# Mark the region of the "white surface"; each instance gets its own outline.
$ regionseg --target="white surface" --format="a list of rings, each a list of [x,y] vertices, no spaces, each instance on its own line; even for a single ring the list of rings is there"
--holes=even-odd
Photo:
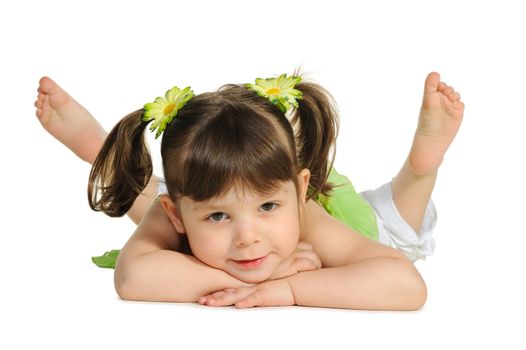
[[[454,2],[369,1],[366,5],[340,5],[339,1],[181,2],[100,2],[21,1],[1,3],[0,42],[3,51],[0,66],[3,135],[0,141],[2,160],[2,217],[0,267],[0,349],[44,348],[65,349],[122,348],[175,348],[179,346],[207,346],[211,348],[374,348],[435,349],[485,346],[489,348],[524,349],[523,322],[525,310],[524,255],[525,236],[524,217],[525,90],[524,12],[516,2]],[[91,212],[87,204],[86,187],[89,168],[43,130],[33,114],[38,78],[50,75],[82,103],[108,128],[128,112],[136,109],[174,85],[191,85],[197,93],[214,89],[227,82],[243,82],[291,71],[300,64],[333,93],[341,109],[342,126],[338,146],[337,168],[352,179],[358,191],[382,184],[396,174],[408,151],[418,115],[424,78],[429,71],[439,71],[445,81],[460,90],[466,105],[465,121],[441,168],[434,196],[438,211],[436,255],[416,264],[427,282],[429,292],[427,304],[419,313],[371,312],[294,307],[278,309],[217,309],[185,304],[123,302],[118,299],[112,285],[112,270],[97,269],[89,257],[123,245],[135,226],[127,219],[113,219]]]

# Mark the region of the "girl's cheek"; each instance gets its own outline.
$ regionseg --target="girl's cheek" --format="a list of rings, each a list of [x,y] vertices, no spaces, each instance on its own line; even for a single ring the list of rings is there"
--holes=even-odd
[[[194,237],[194,239],[190,242],[192,251],[197,258],[204,262],[208,263],[213,261],[216,257],[224,256],[225,252],[224,243],[214,237],[214,235],[201,235],[198,237]]]

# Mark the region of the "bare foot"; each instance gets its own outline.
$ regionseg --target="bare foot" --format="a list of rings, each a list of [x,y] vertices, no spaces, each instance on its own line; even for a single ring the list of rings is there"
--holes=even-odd
[[[107,134],[106,132],[93,116],[51,79],[47,77],[42,77],[39,82],[38,95],[35,105],[37,109],[36,114],[43,127],[55,138],[69,148],[78,156],[82,159],[92,164],[101,148]]]
[[[451,87],[440,81],[440,74],[433,72],[426,77],[423,100],[418,123],[409,157],[409,164],[414,174],[419,176],[430,174],[438,169],[448,148],[455,137],[463,119],[464,103],[460,101],[460,95]]]

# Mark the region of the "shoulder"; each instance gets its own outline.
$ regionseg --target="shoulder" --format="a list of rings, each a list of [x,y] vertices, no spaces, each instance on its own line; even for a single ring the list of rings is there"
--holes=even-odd
[[[356,262],[374,257],[385,256],[399,257],[400,253],[394,249],[363,236],[327,213],[323,207],[313,200],[309,200],[306,204],[305,227],[302,238],[302,240],[312,245],[314,250],[320,258],[323,267],[335,267],[348,265]]]
[[[133,255],[142,254],[158,250],[172,250],[180,252],[185,249],[182,239],[182,235],[177,232],[163,209],[158,197],[152,204],[141,220],[135,231],[123,248],[121,252],[122,255]]]

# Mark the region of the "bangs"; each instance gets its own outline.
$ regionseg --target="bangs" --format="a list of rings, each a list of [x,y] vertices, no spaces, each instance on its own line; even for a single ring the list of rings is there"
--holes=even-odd
[[[225,195],[230,189],[235,188],[242,191],[248,190],[261,195],[267,195],[277,190],[286,181],[293,181],[296,186],[296,166],[293,155],[295,150],[290,148],[285,132],[280,132],[279,126],[268,118],[257,114],[252,110],[242,110],[228,105],[217,115],[206,122],[196,133],[194,138],[189,143],[189,147],[182,162],[182,169],[178,171],[179,179],[177,192],[196,201],[205,201],[215,197]]]

